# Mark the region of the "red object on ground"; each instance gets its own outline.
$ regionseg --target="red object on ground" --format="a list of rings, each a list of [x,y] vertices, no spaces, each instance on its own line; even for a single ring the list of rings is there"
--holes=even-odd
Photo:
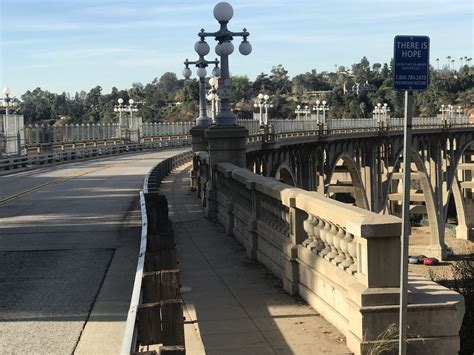
[[[423,262],[424,265],[428,265],[432,266],[433,265],[437,265],[439,262],[439,260],[435,258],[426,258]]]

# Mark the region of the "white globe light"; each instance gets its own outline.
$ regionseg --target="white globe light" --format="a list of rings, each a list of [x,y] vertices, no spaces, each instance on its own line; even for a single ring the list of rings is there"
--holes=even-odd
[[[221,72],[219,67],[214,67],[212,71],[212,75],[215,77],[220,77]]]
[[[226,22],[230,20],[233,16],[233,9],[231,5],[229,3],[225,2],[220,2],[214,7],[213,14],[217,21],[222,22]]]
[[[299,105],[297,105],[297,109],[300,109],[302,107]]]
[[[134,100],[133,99],[129,99],[129,104],[132,105],[134,104]]]
[[[258,97],[260,100],[264,98],[264,96],[261,92],[258,96]]]
[[[224,41],[220,46],[220,50],[221,56],[224,55],[229,55],[233,53],[234,48],[233,44],[229,41]]]
[[[320,100],[317,100],[316,103],[318,106],[320,104]]]
[[[123,103],[123,99],[121,98],[120,98],[117,100],[119,104],[122,104]]]
[[[218,83],[218,81],[215,77],[211,77],[209,80],[209,84],[212,86],[216,87]]]
[[[267,95],[264,95],[264,99],[267,100],[269,99],[269,95],[265,94]]]
[[[215,53],[219,56],[221,56],[221,45],[222,44],[218,43],[215,48]]]
[[[243,41],[239,46],[239,52],[243,55],[247,55],[251,53],[252,49],[252,47],[250,43],[246,41]]]
[[[11,89],[9,87],[5,87],[3,90],[3,93],[8,96],[9,95],[11,94]]]
[[[205,78],[207,74],[207,72],[205,68],[198,68],[196,72],[199,78]]]
[[[323,101],[322,104],[325,105],[326,105],[326,101]]]
[[[204,56],[208,54],[210,50],[210,48],[207,42],[203,41],[199,41],[195,43],[194,48],[196,52],[199,56]]]
[[[182,73],[185,78],[188,79],[189,79],[192,73],[190,68],[185,68]]]

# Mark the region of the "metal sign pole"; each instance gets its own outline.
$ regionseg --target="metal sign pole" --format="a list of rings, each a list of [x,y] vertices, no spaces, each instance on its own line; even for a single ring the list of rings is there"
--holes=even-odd
[[[413,91],[405,91],[405,107],[404,136],[403,163],[403,185],[402,216],[401,262],[400,279],[400,296],[399,331],[399,355],[406,355],[407,345],[406,339],[407,335],[407,297],[408,275],[408,254],[409,244],[410,222],[409,218],[410,196],[411,151],[412,131],[413,101]]]

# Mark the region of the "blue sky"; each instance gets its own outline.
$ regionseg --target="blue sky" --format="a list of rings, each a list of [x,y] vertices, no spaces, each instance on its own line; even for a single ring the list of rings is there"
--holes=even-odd
[[[1,0],[1,64],[0,86],[10,86],[16,96],[37,86],[55,92],[88,91],[96,85],[101,85],[107,93],[113,85],[120,89],[130,87],[133,82],[146,83],[168,71],[176,72],[180,77],[184,59],[196,60],[193,46],[202,27],[209,31],[218,30],[218,24],[211,13],[217,1],[149,0]],[[283,64],[291,76],[314,69],[319,71],[334,70],[334,65],[348,65],[359,61],[365,54],[371,63],[389,61],[392,56],[394,36],[398,34],[418,34],[431,36],[431,63],[436,66],[435,58],[439,57],[444,64],[448,55],[456,59],[456,67],[461,56],[473,57],[473,1],[469,0],[303,0],[290,1],[268,0],[230,0],[234,8],[234,16],[229,25],[230,30],[239,31],[247,27],[254,52],[245,58],[235,50],[230,59],[231,74],[246,75],[253,79],[261,72],[269,73],[272,65]],[[237,46],[241,41],[237,39],[233,43]]]

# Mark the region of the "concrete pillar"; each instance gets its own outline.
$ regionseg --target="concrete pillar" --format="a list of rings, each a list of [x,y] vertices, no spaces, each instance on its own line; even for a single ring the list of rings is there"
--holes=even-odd
[[[246,128],[239,126],[212,126],[205,131],[205,137],[208,142],[208,147],[210,163],[211,168],[219,162],[229,162],[239,167],[246,168],[246,144],[248,135],[248,131]]]
[[[248,134],[248,130],[240,126],[212,126],[205,131],[205,137],[208,142],[209,164],[209,179],[206,188],[206,207],[205,211],[206,217],[212,220],[217,220],[217,197],[214,177],[216,164],[220,162],[227,162],[242,168],[246,168],[246,145]]]
[[[197,126],[190,129],[189,132],[191,136],[192,147],[193,155],[193,167],[191,173],[191,191],[195,191],[197,187],[197,182],[196,182],[198,166],[197,165],[197,160],[195,157],[195,153],[205,151],[207,151],[207,140],[204,133],[207,127],[201,127]]]

